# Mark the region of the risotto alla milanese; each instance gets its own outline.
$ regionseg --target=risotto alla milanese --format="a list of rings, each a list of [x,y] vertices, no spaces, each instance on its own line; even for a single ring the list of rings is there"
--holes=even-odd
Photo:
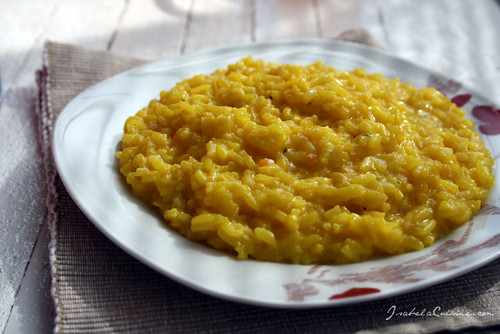
[[[198,75],[180,82],[126,121],[118,158],[120,170],[135,196],[158,208],[167,223],[189,239],[207,243],[217,249],[233,253],[240,259],[254,258],[259,260],[302,264],[358,262],[376,256],[409,252],[423,249],[470,219],[478,211],[494,182],[493,159],[463,111],[435,89],[429,88],[418,89],[413,85],[357,69],[351,72],[339,71],[320,62],[305,66],[270,63],[248,57],[208,75]]]

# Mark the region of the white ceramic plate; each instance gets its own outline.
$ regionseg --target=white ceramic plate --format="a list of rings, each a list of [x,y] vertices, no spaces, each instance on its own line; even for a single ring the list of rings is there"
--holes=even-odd
[[[328,265],[312,266],[267,263],[251,260],[241,261],[215,250],[189,241],[164,226],[158,215],[130,195],[117,170],[115,155],[126,118],[145,106],[163,90],[170,89],[176,82],[199,73],[210,73],[248,55],[268,61],[305,65],[318,60],[342,70],[364,67],[371,72],[380,72],[388,77],[396,77],[419,86],[434,86],[456,100],[477,123],[483,139],[496,159],[496,176],[500,154],[500,135],[494,133],[500,127],[500,110],[493,108],[491,102],[450,79],[376,49],[355,44],[323,40],[296,40],[268,43],[260,43],[222,48],[160,61],[130,70],[96,85],[77,96],[62,112],[56,123],[53,143],[55,159],[60,176],[74,200],[95,225],[110,239],[134,257],[174,280],[208,294],[239,302],[275,307],[294,308],[320,307],[365,301],[397,295],[432,285],[472,270],[500,256],[500,192],[498,181],[486,205],[475,218],[444,239],[423,251],[343,266]]]

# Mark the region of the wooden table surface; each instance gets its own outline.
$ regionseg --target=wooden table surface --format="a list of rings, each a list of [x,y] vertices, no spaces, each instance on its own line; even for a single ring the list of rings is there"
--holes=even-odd
[[[73,44],[151,60],[176,56],[218,46],[290,38],[332,38],[349,29],[366,28],[382,47],[395,54],[452,77],[481,92],[500,105],[500,6],[498,1],[488,0],[253,0],[0,0],[0,157],[0,330],[6,333],[45,333],[53,330],[54,313],[50,291],[50,267],[48,257],[49,237],[46,224],[45,183],[37,138],[37,119],[34,111],[37,94],[35,71],[41,67],[43,43],[48,40]]]

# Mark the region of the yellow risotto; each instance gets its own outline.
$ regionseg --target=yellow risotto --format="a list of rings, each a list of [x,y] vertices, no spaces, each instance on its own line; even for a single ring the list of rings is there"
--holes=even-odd
[[[359,69],[349,72],[339,71],[320,62],[305,66],[269,63],[248,57],[208,75],[198,75],[180,82],[125,122],[121,149],[117,154],[120,170],[135,196],[158,208],[167,223],[189,239],[208,243],[214,248],[234,253],[238,259],[254,258],[258,260],[304,264],[317,263],[347,263],[361,261],[376,256],[421,250],[468,220],[478,211],[494,182],[493,159],[463,111],[433,88],[419,89],[410,84]]]

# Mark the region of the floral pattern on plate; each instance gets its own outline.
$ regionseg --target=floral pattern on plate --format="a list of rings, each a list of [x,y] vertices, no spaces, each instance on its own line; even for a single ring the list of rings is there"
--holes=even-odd
[[[500,109],[496,109],[491,105],[477,105],[472,108],[472,115],[481,122],[478,128],[481,133],[487,135],[500,135]],[[461,89],[462,85],[458,82],[451,79],[445,82],[440,81],[435,75],[430,75],[428,81],[428,86],[435,88],[445,95],[449,95],[457,93]],[[453,96],[451,99],[458,107],[462,107],[467,104],[473,95],[467,93]]]
[[[479,244],[464,248],[472,232],[475,222],[483,216],[500,215],[500,207],[496,206],[486,205],[467,223],[467,228],[459,240],[448,240],[427,254],[399,264],[375,267],[365,272],[359,272],[329,276],[335,270],[331,267],[320,265],[313,266],[309,271],[307,277],[299,282],[285,284],[284,287],[287,292],[289,300],[298,301],[303,301],[308,297],[320,293],[315,285],[322,285],[334,287],[340,284],[352,283],[353,287],[341,293],[330,296],[329,300],[341,298],[356,297],[368,294],[382,292],[377,288],[366,286],[372,283],[417,283],[425,278],[418,274],[425,270],[429,270],[437,272],[442,272],[454,269],[458,266],[453,264],[453,260],[463,258],[481,249],[490,248],[500,245],[500,234],[496,234],[487,240]]]

